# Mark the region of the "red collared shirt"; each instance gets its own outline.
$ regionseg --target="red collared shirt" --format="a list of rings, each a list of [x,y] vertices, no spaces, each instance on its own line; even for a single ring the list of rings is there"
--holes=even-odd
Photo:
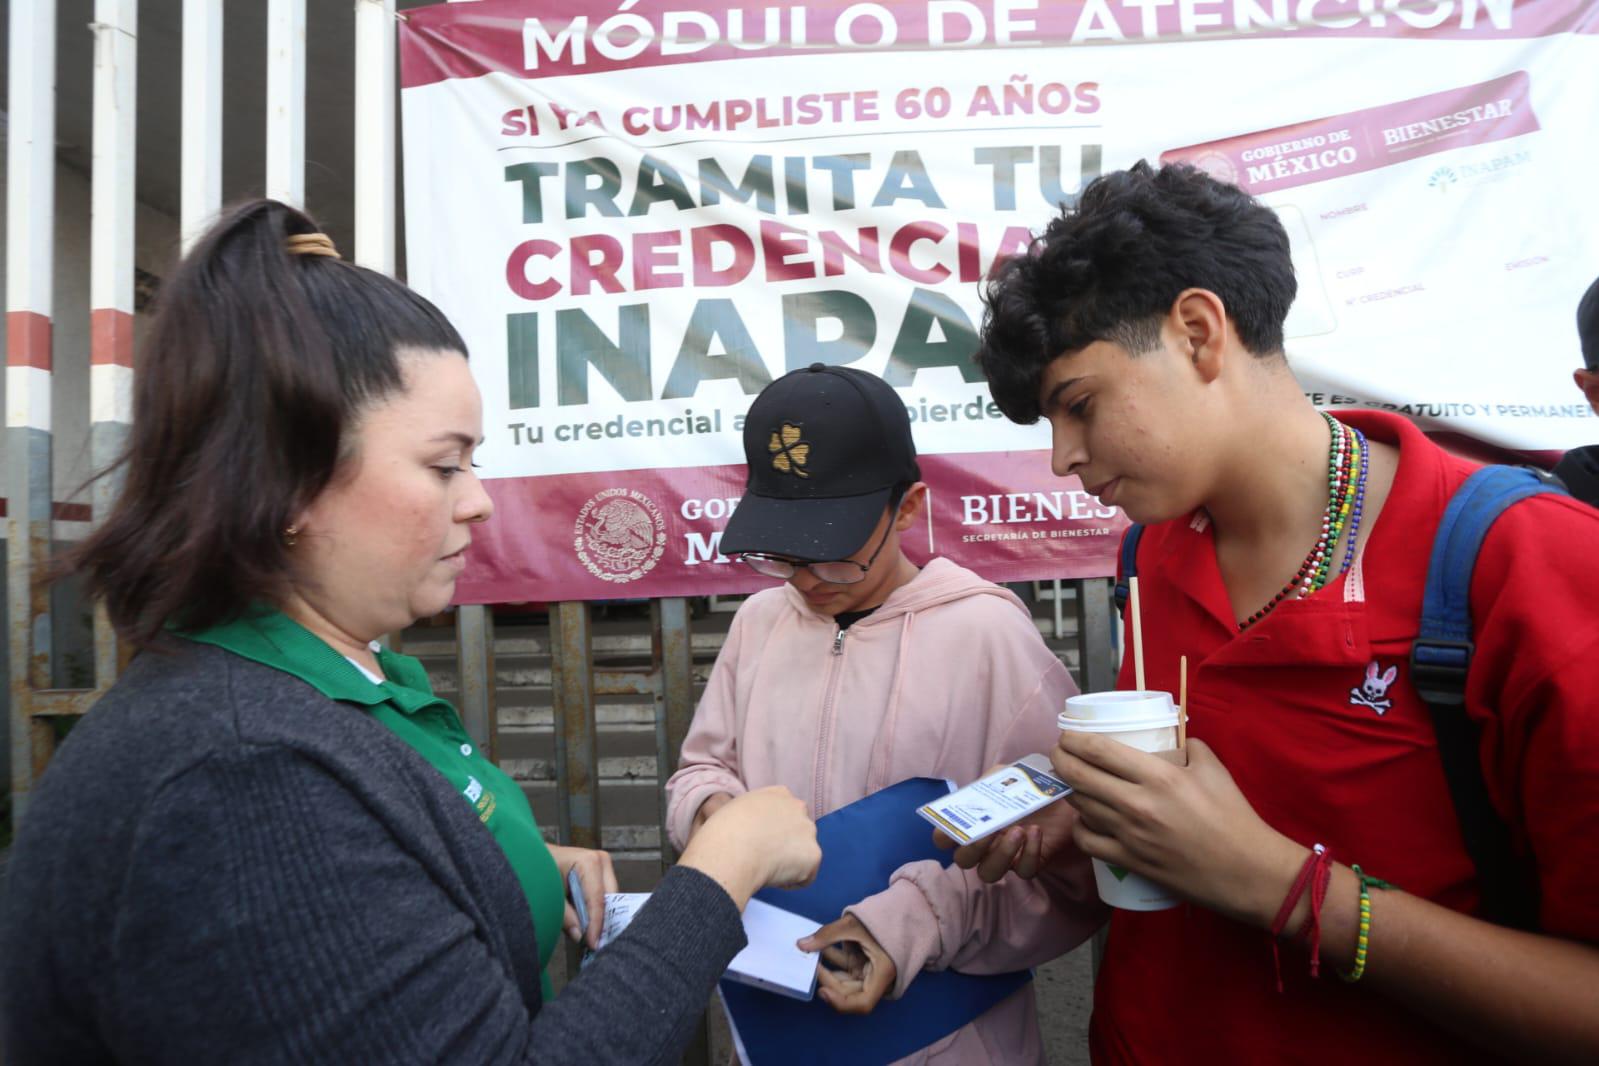
[[[1452,909],[1474,910],[1479,894],[1437,754],[1429,713],[1410,685],[1408,655],[1417,628],[1431,542],[1450,494],[1476,467],[1441,450],[1402,417],[1350,411],[1341,420],[1401,449],[1396,482],[1350,574],[1304,600],[1288,601],[1240,634],[1217,566],[1212,529],[1203,515],[1148,527],[1138,557],[1147,686],[1177,693],[1179,656],[1189,657],[1190,734],[1208,742],[1264,821],[1298,842],[1326,844],[1334,857]],[[1489,793],[1539,873],[1542,930],[1557,936],[1599,942],[1599,513],[1565,498],[1541,496],[1513,505],[1492,527],[1476,563],[1471,596],[1477,651],[1467,684],[1467,711],[1483,725],[1482,760]],[[1461,1062],[1482,1055],[1364,985],[1345,985],[1328,971],[1312,980],[1303,951],[1283,948],[1284,994],[1277,993],[1268,936],[1187,904],[1165,912],[1116,912],[1096,992],[1091,1042],[1096,1063],[1239,1062]],[[1382,966],[1381,928],[1372,936],[1371,967]],[[1126,656],[1118,687],[1133,688],[1131,655]]]

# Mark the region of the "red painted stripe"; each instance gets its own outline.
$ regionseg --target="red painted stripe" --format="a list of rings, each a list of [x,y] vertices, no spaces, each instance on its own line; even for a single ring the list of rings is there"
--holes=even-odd
[[[91,365],[114,365],[133,368],[133,316],[128,312],[112,309],[99,309],[91,311]]]
[[[56,501],[52,505],[52,518],[57,521],[67,521],[86,522],[92,519],[92,506],[87,503],[75,503]],[[6,498],[0,496],[0,519],[8,516],[8,502]]]
[[[13,311],[7,313],[7,365],[32,367],[48,371],[52,370],[51,351],[51,320],[46,316],[31,311]]]

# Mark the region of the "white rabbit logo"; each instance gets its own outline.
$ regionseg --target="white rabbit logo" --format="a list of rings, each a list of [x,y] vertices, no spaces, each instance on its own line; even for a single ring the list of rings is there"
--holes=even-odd
[[[1360,687],[1350,690],[1350,706],[1362,706],[1372,709],[1382,716],[1392,705],[1392,701],[1386,695],[1389,688],[1397,678],[1397,666],[1391,666],[1379,675],[1379,664],[1374,660],[1368,665],[1365,678]]]

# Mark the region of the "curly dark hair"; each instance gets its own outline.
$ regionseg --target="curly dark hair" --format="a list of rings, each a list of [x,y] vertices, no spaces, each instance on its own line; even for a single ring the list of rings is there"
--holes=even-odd
[[[1599,278],[1595,280],[1586,291],[1579,304],[1577,316],[1580,346],[1587,369],[1591,371],[1599,372]]]
[[[985,313],[976,360],[1000,409],[1014,422],[1030,425],[1039,419],[1038,387],[1046,367],[1059,355],[1079,350],[1095,341],[1111,341],[1138,355],[1157,345],[1161,321],[1180,292],[1189,288],[1205,288],[1220,297],[1243,345],[1258,356],[1280,355],[1283,344],[1283,323],[1297,290],[1288,237],[1276,214],[1243,191],[1184,163],[1154,168],[1142,160],[1129,169],[1108,173],[1087,185],[1075,208],[1066,208],[1027,249],[1000,265],[983,294]]]

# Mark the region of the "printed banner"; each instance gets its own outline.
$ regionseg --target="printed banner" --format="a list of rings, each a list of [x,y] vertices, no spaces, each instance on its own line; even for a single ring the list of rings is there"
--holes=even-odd
[[[718,552],[719,535],[742,489],[741,422],[752,396],[778,375],[815,362],[857,365],[897,387],[912,418],[932,504],[908,548],[917,558],[944,554],[998,581],[1108,575],[1124,517],[1049,470],[1047,426],[1017,427],[1000,417],[972,363],[983,279],[1098,174],[1140,160],[1187,160],[1251,191],[1279,213],[1291,238],[1300,292],[1287,322],[1288,354],[1306,392],[1320,406],[1373,406],[1407,413],[1427,431],[1495,449],[1548,454],[1599,439],[1599,425],[1570,378],[1579,361],[1573,310],[1599,265],[1587,236],[1599,231],[1599,202],[1588,190],[1599,161],[1599,0],[948,0],[736,6],[720,3],[480,0],[408,11],[400,30],[409,282],[439,304],[465,335],[485,402],[485,444],[478,457],[499,515],[479,536],[458,592],[463,603],[746,592],[764,582]]]

